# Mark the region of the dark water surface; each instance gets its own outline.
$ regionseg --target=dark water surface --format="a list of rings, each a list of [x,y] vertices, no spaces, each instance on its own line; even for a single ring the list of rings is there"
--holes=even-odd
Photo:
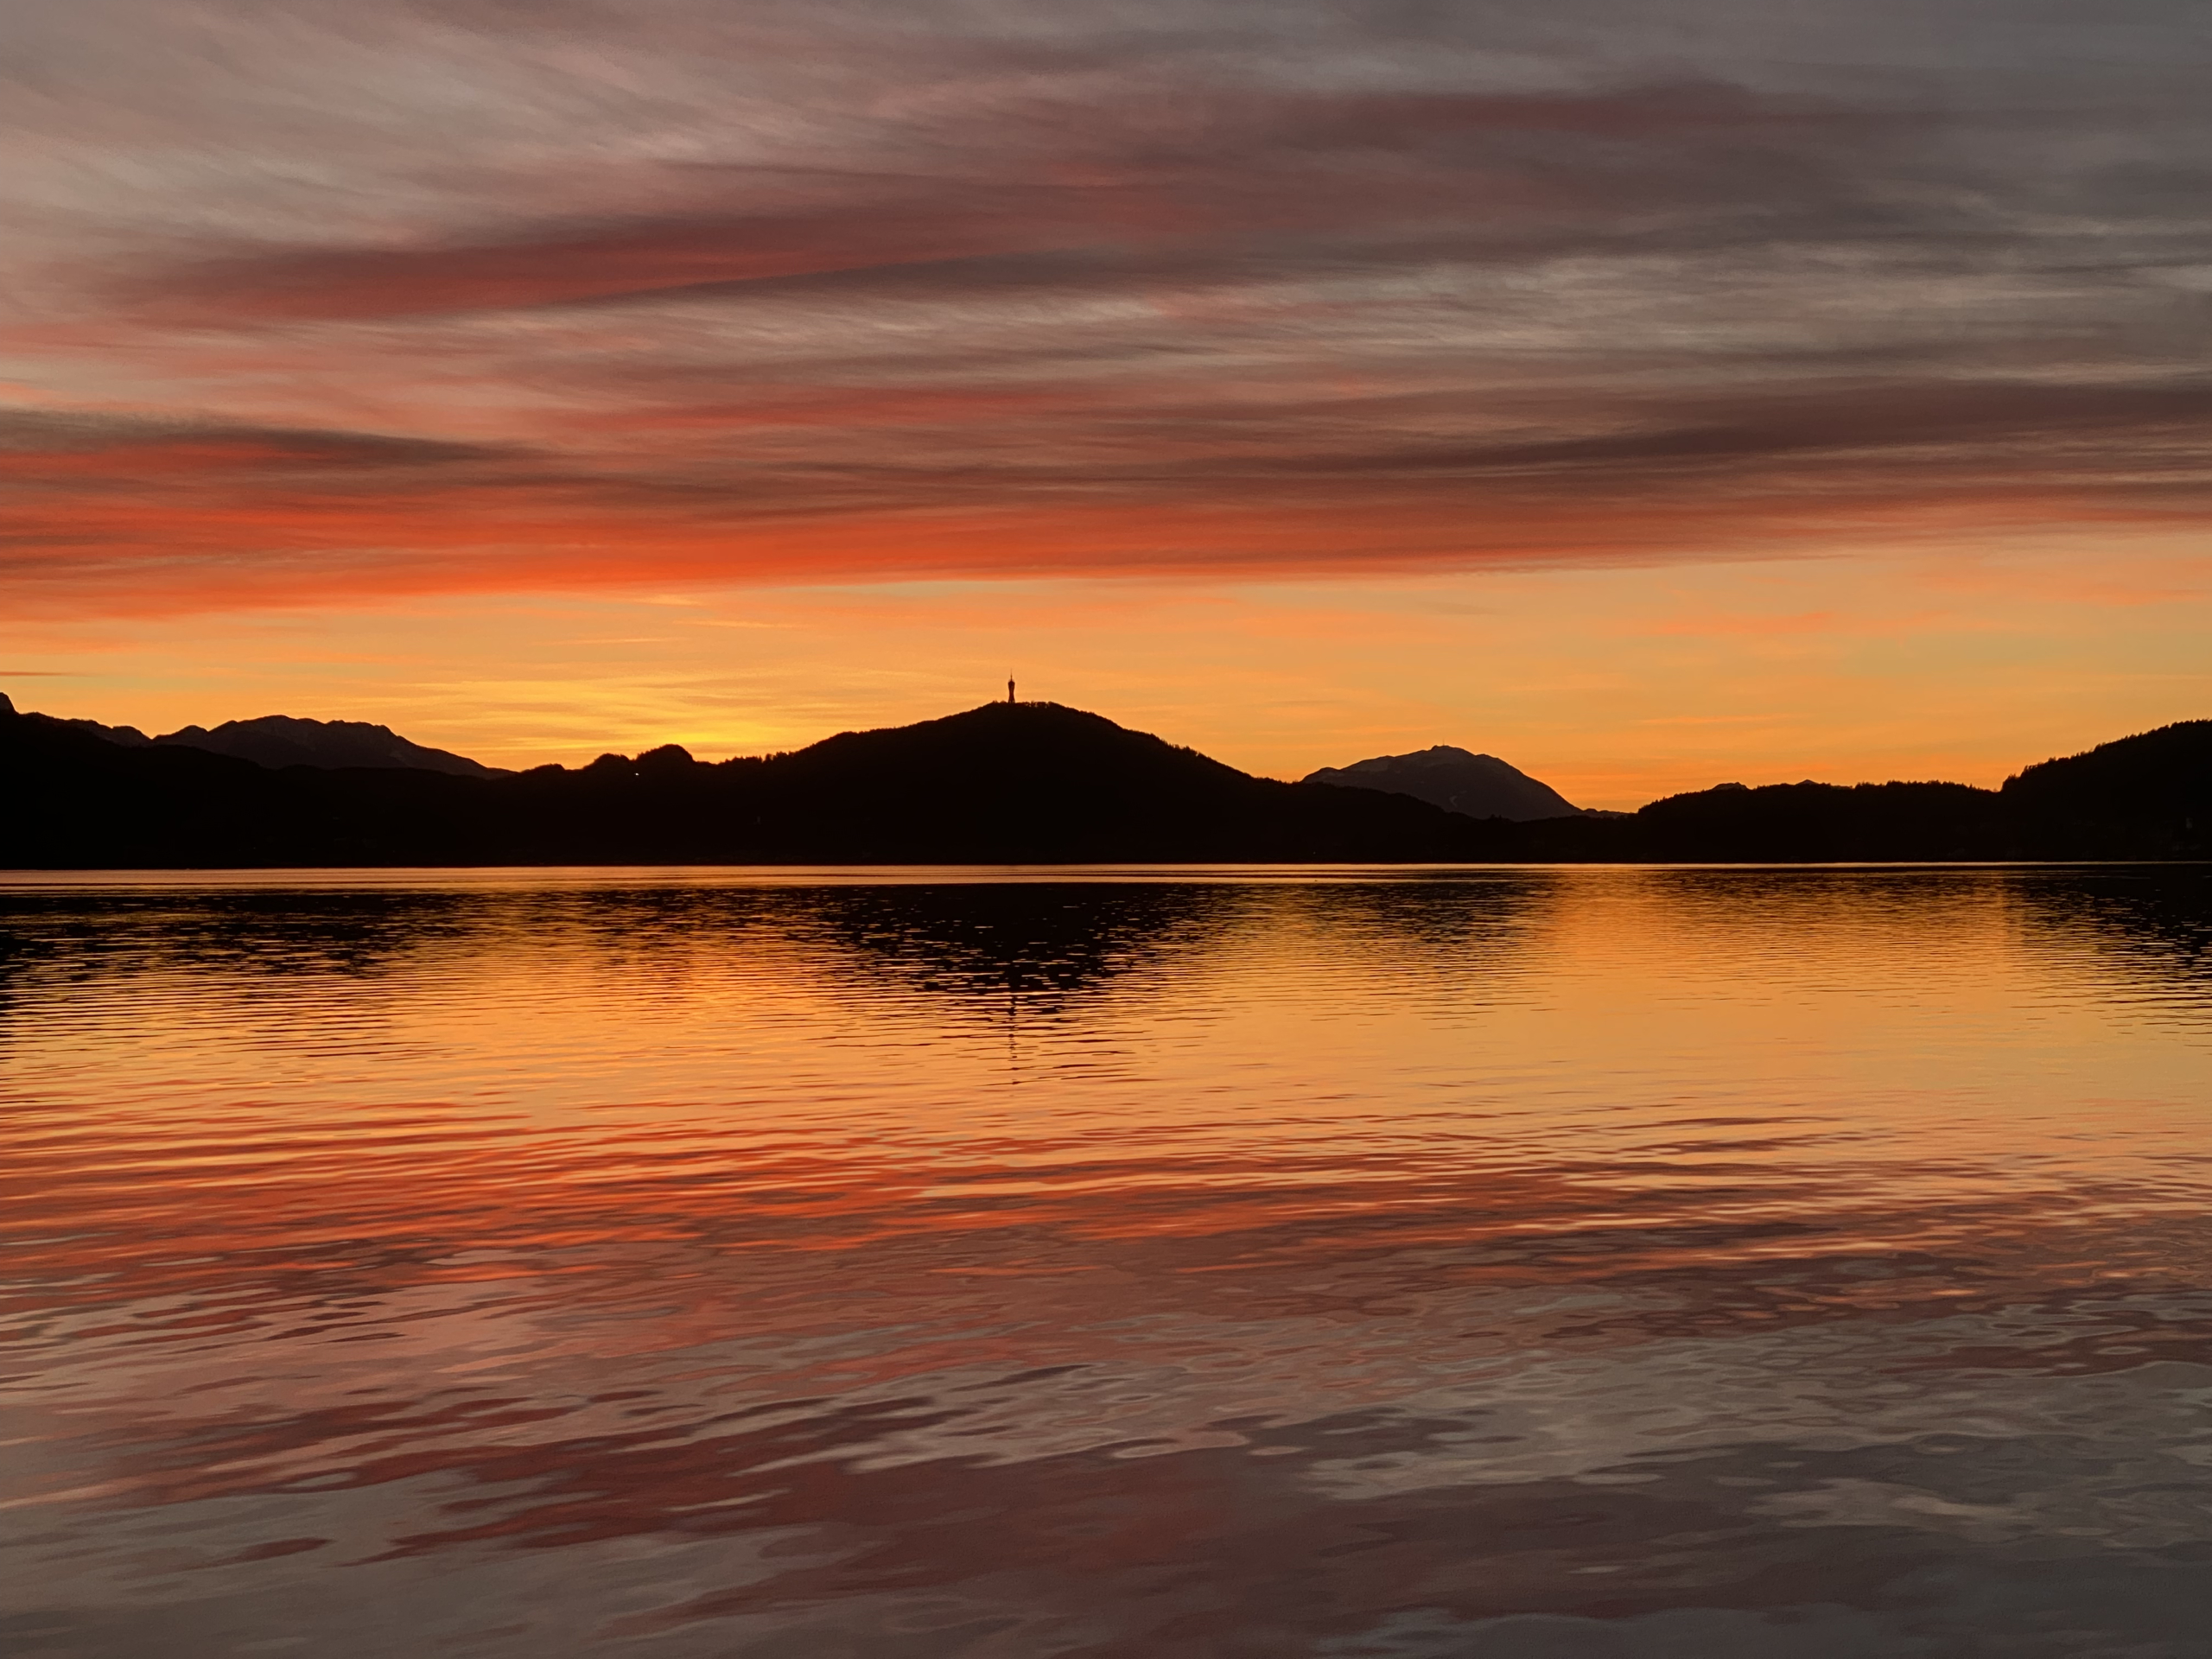
[[[13,1656],[1094,1656],[2191,1655],[2212,1654],[2212,878],[2200,869],[1495,871],[1154,879],[542,873],[0,883],[0,1650]]]

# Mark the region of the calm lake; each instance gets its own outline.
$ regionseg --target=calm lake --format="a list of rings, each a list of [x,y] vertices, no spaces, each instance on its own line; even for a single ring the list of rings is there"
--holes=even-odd
[[[226,1655],[1098,1659],[2183,1655],[2212,1652],[2212,872],[2107,868],[345,873],[226,877],[0,877],[0,1649],[18,1659]]]

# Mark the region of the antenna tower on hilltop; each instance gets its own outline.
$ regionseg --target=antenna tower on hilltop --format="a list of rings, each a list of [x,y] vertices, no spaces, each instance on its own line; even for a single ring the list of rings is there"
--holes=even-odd
[[[1007,701],[1010,705],[1015,702],[1015,680],[1011,675],[1007,682]]]

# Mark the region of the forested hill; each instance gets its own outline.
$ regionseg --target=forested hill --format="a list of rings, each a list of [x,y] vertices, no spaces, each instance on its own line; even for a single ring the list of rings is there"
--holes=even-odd
[[[1660,800],[1629,817],[1476,821],[1398,793],[1261,779],[1093,715],[1050,703],[995,703],[915,726],[839,735],[792,753],[702,764],[676,747],[510,775],[461,776],[420,769],[269,767],[186,746],[124,747],[62,723],[17,714],[0,697],[0,868],[40,868],[550,864],[1938,861],[2029,858],[2174,859],[2207,856],[2212,817],[2212,721],[2178,724],[2029,768],[1996,791],[1939,783],[1727,786]]]
[[[0,864],[13,868],[123,868],[449,864],[1432,861],[1495,856],[1484,825],[1403,797],[1262,780],[1096,715],[1049,703],[996,704],[893,730],[843,734],[792,753],[702,764],[677,747],[484,779],[420,770],[268,768],[190,747],[124,747],[44,720],[0,714],[0,770],[15,804],[0,823]]]

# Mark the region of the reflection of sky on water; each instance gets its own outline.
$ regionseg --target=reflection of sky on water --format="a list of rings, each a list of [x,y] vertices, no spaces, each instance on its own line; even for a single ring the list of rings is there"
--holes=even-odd
[[[319,1650],[925,1655],[2191,1653],[2212,1607],[2212,1247],[2202,1087],[2212,1047],[2202,877],[2192,872],[1529,872],[1385,881],[397,888],[5,894],[5,1230],[12,1286],[0,1631],[30,1652],[231,1654],[309,1636]]]

